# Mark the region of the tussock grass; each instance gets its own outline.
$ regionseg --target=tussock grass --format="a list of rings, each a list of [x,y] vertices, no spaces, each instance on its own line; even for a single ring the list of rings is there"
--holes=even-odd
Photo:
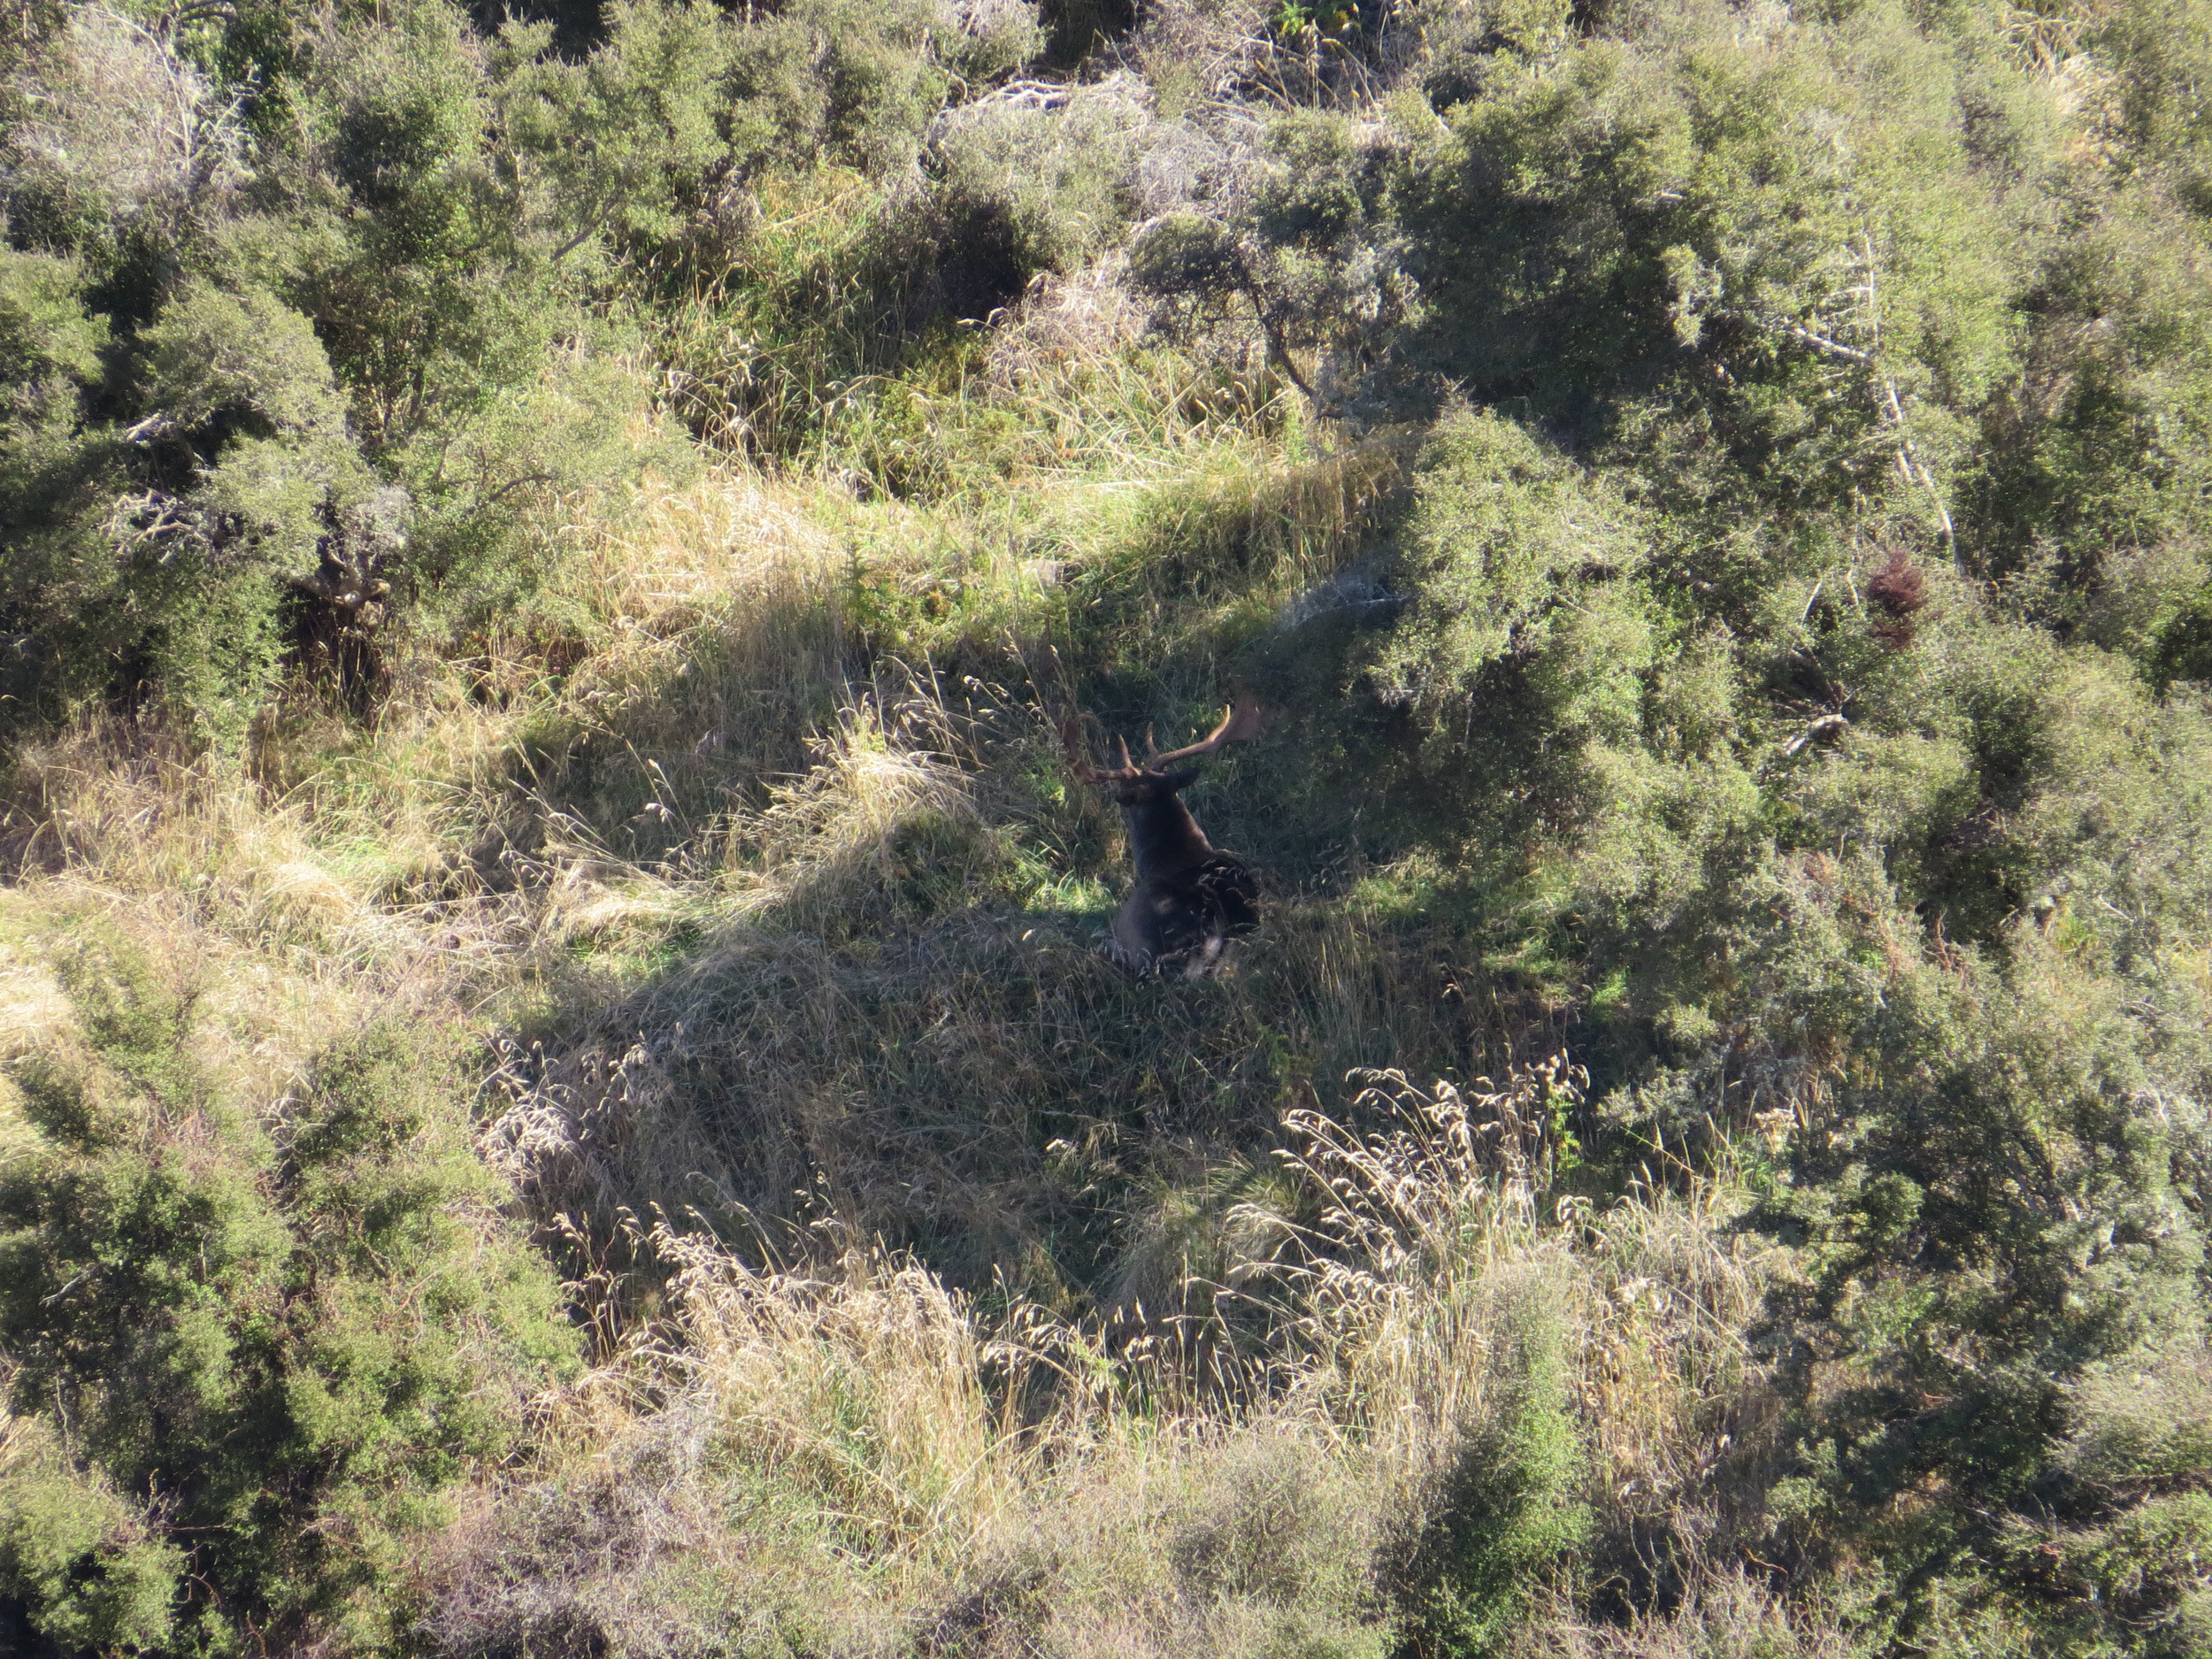
[[[1387,1079],[1359,1103],[1367,1129],[1308,1109],[1286,1116],[1277,1150],[1280,1205],[1240,1230],[1248,1248],[1223,1279],[1189,1279],[1173,1315],[1072,1319],[1030,1301],[959,1294],[913,1257],[861,1244],[827,1215],[812,1230],[824,1251],[810,1266],[754,1266],[695,1225],[634,1230],[671,1271],[662,1317],[616,1345],[595,1396],[629,1401],[603,1451],[550,1455],[441,1563],[440,1633],[448,1647],[605,1641],[612,1651],[684,1651],[732,1630],[804,1630],[804,1644],[831,1653],[1382,1654],[1400,1610],[1402,1572],[1463,1455],[1511,1409],[1495,1382],[1539,1327],[1560,1340],[1578,1450],[1567,1484],[1615,1532],[1671,1515],[1686,1547],[1715,1502],[1713,1472],[1763,1386],[1734,1333],[1765,1270],[1712,1225],[1739,1201],[1718,1186],[1631,1199],[1603,1212],[1549,1202],[1557,1067],[1518,1070],[1497,1090],[1414,1092]],[[1687,1652],[1814,1651],[1759,1590],[1716,1578],[1671,1617],[1637,1627]],[[1564,1652],[1635,1651],[1627,1634],[1563,1632]],[[588,1525],[588,1550],[556,1548],[552,1528]]]

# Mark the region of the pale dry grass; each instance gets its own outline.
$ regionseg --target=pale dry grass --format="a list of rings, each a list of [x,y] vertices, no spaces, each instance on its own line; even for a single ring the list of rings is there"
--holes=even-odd
[[[923,697],[894,710],[863,702],[845,712],[838,729],[811,743],[813,766],[804,776],[771,788],[765,809],[736,816],[727,833],[733,846],[726,882],[734,891],[731,918],[748,922],[778,912],[793,926],[818,926],[852,906],[856,887],[864,894],[922,873],[912,866],[950,840],[975,841],[990,834],[975,775],[954,757],[959,740],[949,728],[942,708]],[[916,830],[926,831],[932,847],[912,845]]]
[[[949,1567],[964,1561],[1018,1510],[1033,1476],[1034,1440],[985,1387],[986,1369],[1017,1355],[984,1340],[970,1307],[919,1264],[855,1247],[818,1275],[811,1271],[757,1271],[701,1234],[678,1234],[663,1225],[653,1240],[663,1260],[678,1269],[668,1291],[685,1339],[666,1358],[690,1378],[719,1435],[759,1477],[800,1493],[861,1549]]]
[[[396,696],[368,728],[303,707],[267,734],[250,766],[180,750],[128,724],[92,722],[30,747],[16,757],[0,826],[24,895],[77,892],[161,907],[249,950],[312,957],[327,978],[366,973],[388,993],[400,982],[474,1004],[580,938],[662,924],[683,906],[674,878],[640,858],[635,839],[577,809],[542,754],[549,730],[572,749],[598,741],[634,757],[623,796],[643,795],[646,819],[666,841],[708,827],[687,821],[717,778],[746,781],[807,766],[805,739],[837,673],[838,613],[828,546],[789,498],[727,475],[560,506],[573,556],[554,611],[572,618],[572,634],[501,636],[460,668],[403,656]]]
[[[18,871],[10,905],[25,935],[66,930],[71,915],[106,915],[166,955],[189,951],[215,964],[204,977],[215,1005],[233,996],[243,1006],[269,1002],[268,982],[300,985],[306,1002],[326,1006],[359,995],[422,1008],[452,996],[462,929],[475,936],[490,918],[389,903],[396,876],[411,864],[434,864],[442,850],[426,832],[411,847],[406,813],[388,814],[391,840],[365,854],[358,826],[321,825],[309,803],[274,796],[218,758],[185,759],[139,748],[127,732],[88,728],[53,741],[19,758],[6,815]]]
[[[1094,365],[1118,356],[1138,341],[1146,325],[1143,311],[1125,288],[1124,259],[1113,256],[1064,275],[1048,273],[1037,278],[992,335],[986,358],[986,374],[998,390],[1011,391],[1058,380],[1072,365]]]
[[[28,1133],[10,1070],[35,1053],[68,1057],[82,1052],[85,1040],[78,1007],[64,987],[73,964],[96,974],[119,956],[146,974],[193,1015],[186,1048],[198,1087],[208,1099],[241,1103],[248,1113],[276,1111],[319,1050],[378,1016],[436,1017],[442,1002],[434,977],[411,960],[365,972],[358,958],[325,958],[311,949],[259,949],[206,920],[186,895],[132,895],[73,871],[0,889],[0,1163],[16,1135]]]
[[[1087,1659],[1388,1651],[1392,1564],[1418,1525],[1432,1483],[1494,1409],[1487,1392],[1536,1297],[1567,1333],[1573,1413],[1586,1448],[1584,1494],[1617,1529],[1639,1522],[1638,1493],[1694,1512],[1710,1509],[1726,1414],[1762,1389],[1737,1333],[1759,1289],[1761,1263],[1721,1230],[1735,1202],[1717,1188],[1628,1199],[1601,1212],[1555,1196],[1553,1111],[1578,1080],[1562,1061],[1514,1070],[1499,1087],[1419,1090],[1382,1077],[1344,1121],[1307,1108],[1286,1118],[1279,1149],[1288,1211],[1249,1215],[1234,1295],[1198,1284],[1166,1317],[1074,1318],[1000,1293],[980,1304],[909,1257],[859,1245],[824,1207],[811,1233],[825,1249],[817,1266],[759,1267],[695,1225],[635,1230],[669,1270],[663,1318],[621,1340],[602,1377],[626,1377],[621,1425],[595,1455],[549,1461],[478,1518],[443,1567],[439,1632],[450,1652],[515,1643],[545,1652],[678,1653],[702,1638],[669,1610],[710,1602],[719,1630],[782,1629],[803,1605],[810,1653],[945,1652]],[[1787,1620],[1767,1592],[1713,1565],[1681,1608],[1626,1625],[1584,1627],[1568,1607],[1540,1624],[1543,1652],[1736,1655],[1838,1653]],[[595,1573],[539,1530],[583,1504],[600,1517]],[[657,1447],[648,1494],[638,1448]]]
[[[1690,1594],[1671,1609],[1638,1615],[1620,1623],[1594,1624],[1569,1606],[1546,1607],[1531,1618],[1505,1647],[1511,1659],[1858,1659],[1873,1650],[1867,1640],[1852,1636],[1844,1607],[1825,1605],[1816,1594],[1789,1601],[1750,1573],[1722,1567],[1705,1576]]]
[[[68,1005],[49,965],[14,937],[23,907],[14,895],[0,895],[0,1063],[19,1056],[31,1048],[42,1035],[64,1025],[69,1018]]]
[[[809,516],[810,492],[723,470],[680,484],[649,481],[632,493],[573,502],[557,534],[566,545],[551,611],[572,606],[579,626],[567,649],[589,650],[576,664],[572,693],[591,703],[670,676],[708,649],[741,653],[726,660],[731,670],[770,684],[795,668],[787,654],[810,636],[780,635],[766,627],[810,611],[826,611],[833,622],[837,549]],[[519,654],[502,664],[511,673],[528,661]]]
[[[806,1627],[809,1651],[851,1655],[934,1651],[1079,1655],[1278,1652],[1286,1632],[1339,1631],[1374,1652],[1364,1555],[1382,1539],[1387,1510],[1361,1461],[1328,1425],[1292,1411],[1247,1418],[1158,1416],[1096,1333],[1027,1309],[992,1320],[913,1262],[856,1248],[818,1271],[757,1271],[701,1236],[660,1229],[656,1246],[681,1266],[670,1288],[670,1325],[630,1344],[614,1367],[659,1378],[631,1395],[651,1402],[591,1454],[549,1464],[449,1540],[435,1627],[452,1650],[515,1642],[542,1651],[681,1652],[699,1639],[672,1609],[708,1601],[721,1631]],[[601,1517],[597,1572],[538,1532],[549,1521],[573,1528],[580,1503]],[[518,1560],[543,1563],[536,1575],[511,1572]]]
[[[1417,1468],[1459,1427],[1483,1420],[1516,1334],[1514,1304],[1531,1283],[1571,1333],[1580,1419],[1587,1428],[1591,1496],[1622,1520],[1657,1517],[1694,1530],[1747,1403],[1763,1396],[1744,1335],[1761,1305],[1765,1247],[1730,1231],[1743,1201],[1723,1182],[1692,1180],[1682,1196],[1630,1195],[1600,1210],[1557,1185],[1560,1125],[1579,1101],[1583,1079],[1562,1056],[1511,1068],[1502,1083],[1416,1089],[1399,1072],[1379,1075],[1345,1120],[1304,1108],[1285,1118],[1292,1146],[1279,1153],[1306,1190],[1328,1194],[1317,1222],[1302,1227],[1279,1217],[1252,1217],[1278,1229],[1289,1248],[1246,1270],[1251,1278],[1285,1277],[1298,1286],[1302,1312],[1286,1329],[1288,1368],[1327,1409]]]

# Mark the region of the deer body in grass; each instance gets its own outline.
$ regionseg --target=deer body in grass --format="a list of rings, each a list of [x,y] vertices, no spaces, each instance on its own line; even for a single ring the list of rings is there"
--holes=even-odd
[[[1063,739],[1077,780],[1102,788],[1121,809],[1134,860],[1137,883],[1111,925],[1110,951],[1119,963],[1140,972],[1180,964],[1197,972],[1215,962],[1228,941],[1257,927],[1257,886],[1243,862],[1214,848],[1179,795],[1199,775],[1195,764],[1217,752],[1228,742],[1249,741],[1261,734],[1262,714],[1248,700],[1240,699],[1210,735],[1197,743],[1161,755],[1150,748],[1141,765],[1132,761],[1125,741],[1118,743],[1120,767],[1101,769],[1089,763],[1072,718],[1063,725]]]

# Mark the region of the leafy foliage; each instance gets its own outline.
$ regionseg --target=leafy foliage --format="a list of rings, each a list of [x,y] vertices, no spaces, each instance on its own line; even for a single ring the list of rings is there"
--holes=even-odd
[[[1479,1655],[1499,1650],[1527,1609],[1531,1595],[1571,1563],[1587,1540],[1590,1516],[1577,1496],[1583,1455],[1566,1397],[1566,1368],[1556,1311],[1540,1305],[1546,1290],[1532,1284],[1507,1325],[1512,1349],[1496,1372],[1500,1399],[1490,1422],[1457,1451],[1406,1571],[1404,1651],[1418,1655]]]
[[[409,1535],[436,1517],[438,1494],[474,1460],[498,1455],[516,1433],[526,1394],[563,1364],[568,1347],[544,1277],[491,1217],[484,1179],[456,1131],[444,1059],[397,1024],[377,1025],[332,1042],[284,1100],[257,1110],[201,1057],[195,987],[171,980],[124,936],[96,927],[65,949],[60,969],[80,1020],[81,1041],[38,1052],[12,1069],[37,1141],[12,1156],[0,1180],[1,1339],[11,1359],[10,1409],[56,1427],[0,1465],[0,1584],[38,1633],[67,1647],[227,1652],[257,1632],[294,1640],[322,1628],[373,1647],[403,1629],[407,1608],[396,1585]]]

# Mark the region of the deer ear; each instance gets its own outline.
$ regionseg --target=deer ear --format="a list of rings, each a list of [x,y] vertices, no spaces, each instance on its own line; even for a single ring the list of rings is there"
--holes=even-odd
[[[1202,768],[1193,765],[1163,774],[1169,793],[1179,793],[1197,780]]]

